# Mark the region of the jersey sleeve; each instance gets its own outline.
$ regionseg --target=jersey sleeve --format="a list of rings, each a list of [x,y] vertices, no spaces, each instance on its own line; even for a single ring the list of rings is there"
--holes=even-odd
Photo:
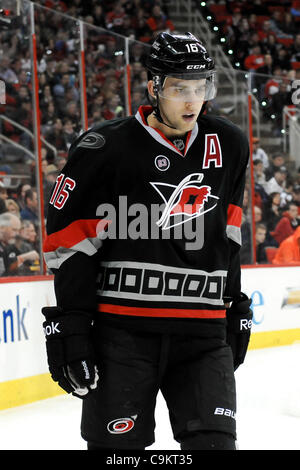
[[[57,305],[66,310],[77,310],[94,311],[96,304],[96,287],[97,265],[102,244],[101,238],[109,223],[106,219],[97,216],[97,206],[102,200],[109,201],[109,168],[106,157],[105,138],[100,134],[87,132],[78,139],[70,149],[67,163],[58,177],[52,191],[49,203],[46,229],[47,233],[43,248],[46,265],[54,275],[54,285]]]
[[[231,300],[237,297],[241,291],[241,272],[240,261],[241,235],[242,213],[242,209],[245,185],[247,167],[249,159],[249,146],[246,138],[243,134],[240,141],[239,160],[239,164],[234,183],[230,202],[227,211],[227,221],[226,232],[229,243],[230,249],[229,263],[227,279],[224,297],[227,300]]]

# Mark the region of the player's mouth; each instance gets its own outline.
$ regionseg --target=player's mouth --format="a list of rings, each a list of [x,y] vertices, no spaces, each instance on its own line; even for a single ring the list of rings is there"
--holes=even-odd
[[[187,113],[183,115],[182,116],[183,120],[186,122],[191,122],[195,119],[196,115],[193,113]]]

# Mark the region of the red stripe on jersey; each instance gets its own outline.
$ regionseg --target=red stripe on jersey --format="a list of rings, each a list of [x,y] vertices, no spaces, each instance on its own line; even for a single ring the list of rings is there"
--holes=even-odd
[[[226,310],[208,310],[186,309],[157,308],[137,307],[125,306],[109,304],[104,304],[102,303],[98,305],[98,311],[101,312],[117,314],[124,315],[141,316],[154,317],[158,317],[195,318],[204,318],[208,319],[219,318],[226,318]]]
[[[185,155],[188,148],[188,144],[191,136],[192,135],[192,131],[189,131],[187,136],[186,141],[185,147],[184,154]]]
[[[69,225],[63,229],[47,236],[44,243],[43,248],[43,252],[48,252],[55,251],[58,247],[70,248],[75,245],[87,238],[95,238],[97,234],[104,230],[110,222],[110,221],[103,219],[81,219],[73,222]]]
[[[148,126],[148,124],[145,116],[148,116],[153,110],[152,106],[146,105],[148,106],[140,106],[139,109],[140,115],[145,126]]]
[[[242,219],[242,211],[241,207],[237,206],[233,204],[229,204],[229,205],[227,213],[227,225],[231,225],[235,226],[239,228],[241,227]]]

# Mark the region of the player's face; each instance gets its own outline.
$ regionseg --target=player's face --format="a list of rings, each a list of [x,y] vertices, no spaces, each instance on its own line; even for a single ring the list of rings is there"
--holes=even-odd
[[[167,77],[162,89],[159,93],[159,100],[160,110],[163,120],[177,129],[178,133],[185,133],[193,129],[202,107],[204,101],[206,79],[196,80],[184,80],[171,77]]]

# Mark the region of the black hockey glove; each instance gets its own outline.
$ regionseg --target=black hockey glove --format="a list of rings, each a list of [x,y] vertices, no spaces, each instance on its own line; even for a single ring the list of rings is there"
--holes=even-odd
[[[43,307],[42,312],[46,319],[43,324],[46,342],[49,370],[54,381],[58,382],[59,386],[67,392],[72,394],[80,398],[84,398],[89,392],[97,387],[98,376],[98,372],[94,362],[90,336],[91,332],[92,320],[83,312],[78,311],[64,312],[60,307]]]
[[[244,362],[250,338],[251,332],[253,313],[250,307],[252,300],[248,298],[245,294],[241,293],[239,298],[234,300],[231,305],[227,310],[227,342],[230,346],[233,354],[234,370],[235,370]]]

